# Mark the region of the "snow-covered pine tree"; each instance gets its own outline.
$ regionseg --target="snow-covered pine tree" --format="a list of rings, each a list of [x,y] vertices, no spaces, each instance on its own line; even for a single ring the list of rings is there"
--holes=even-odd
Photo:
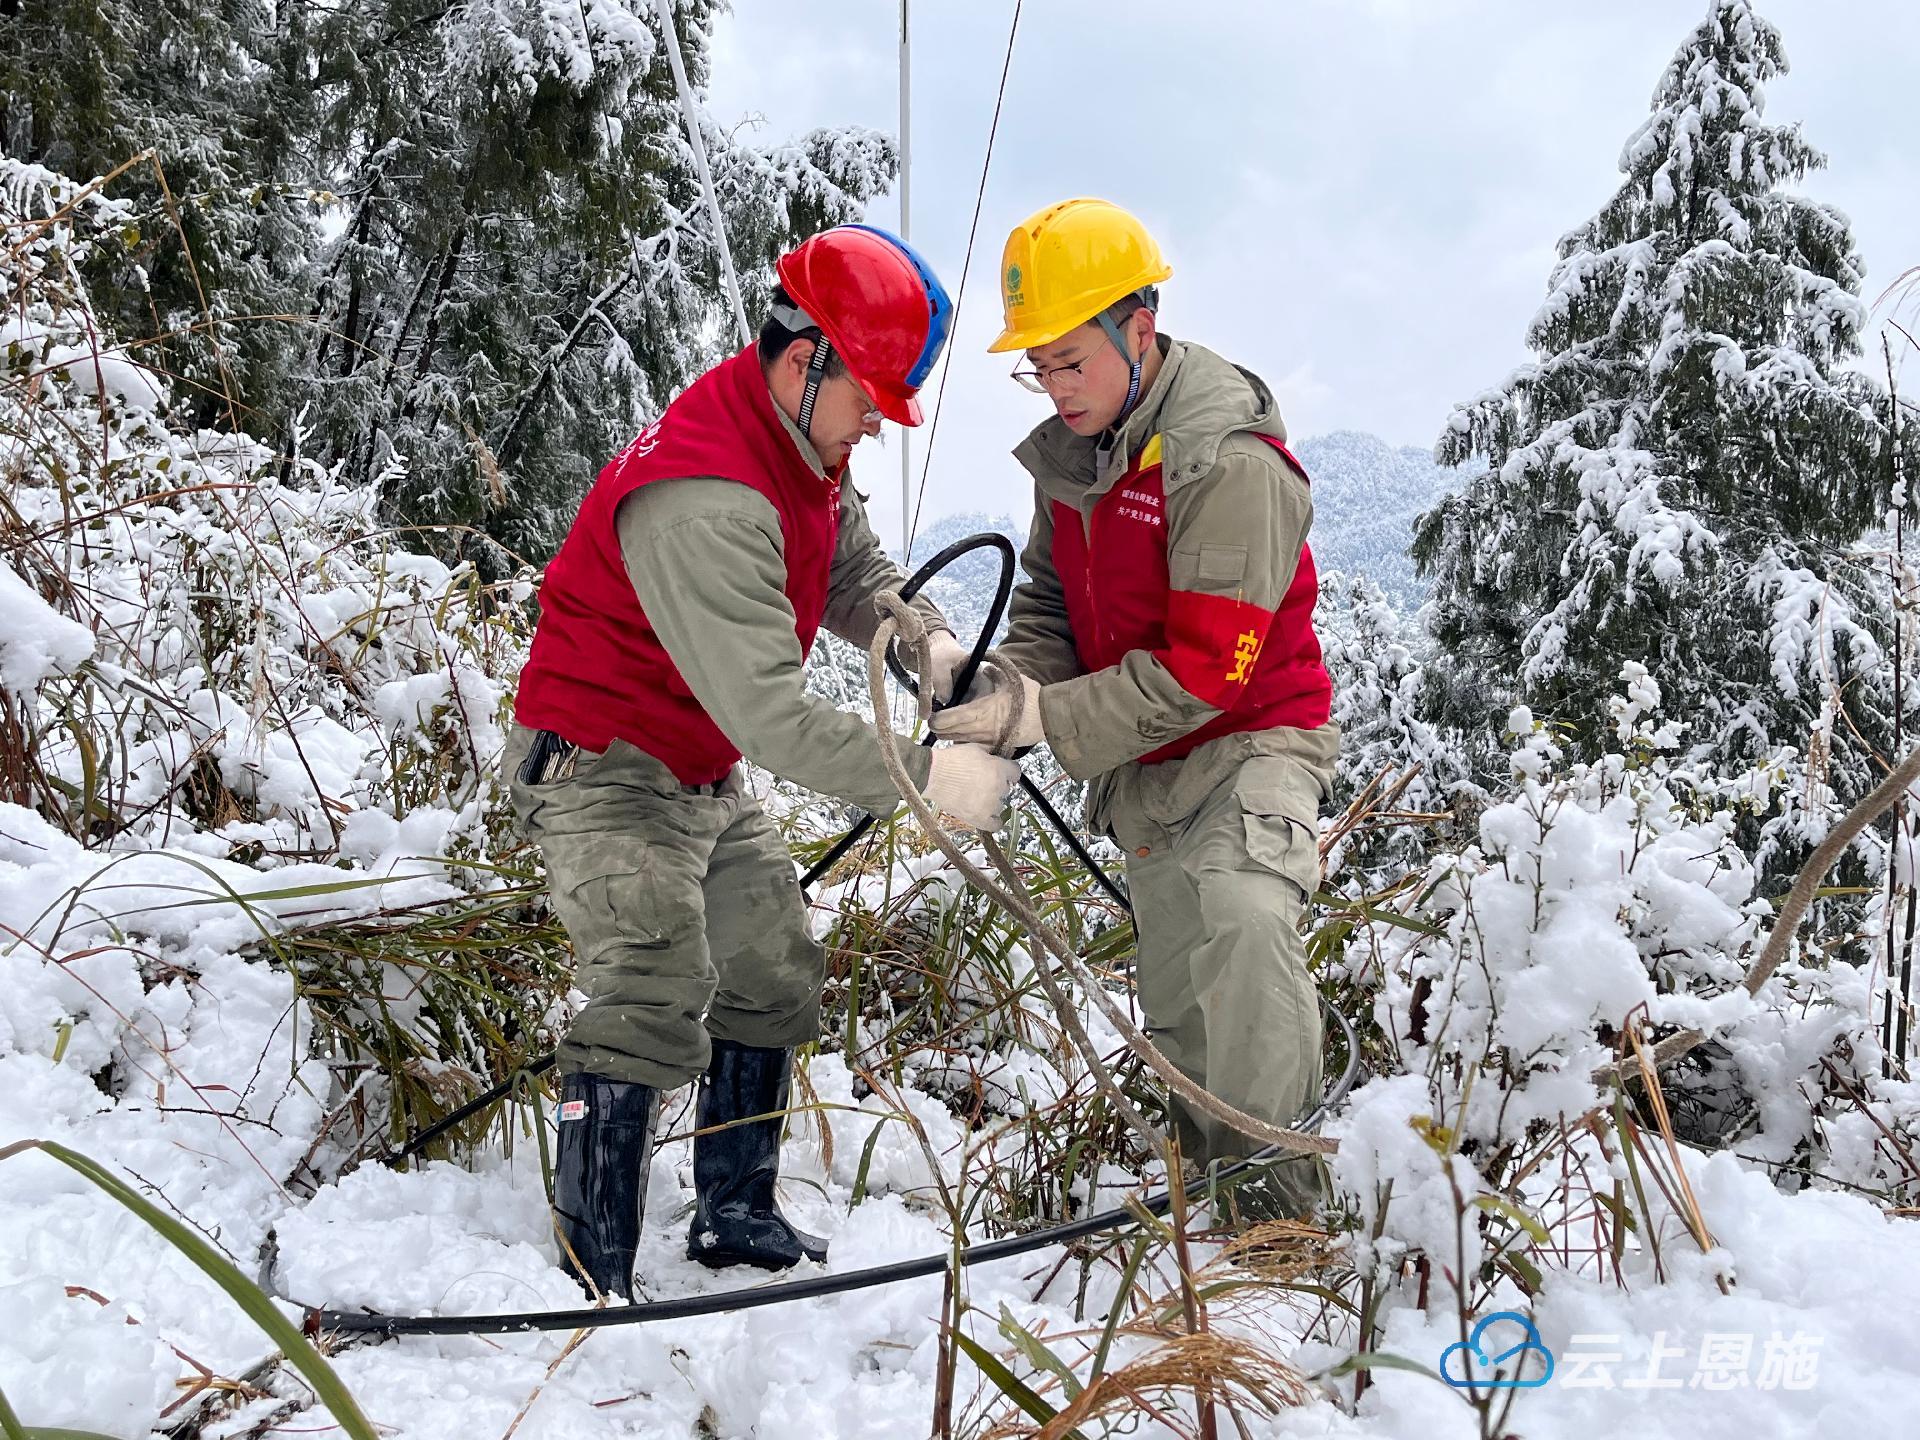
[[[324,103],[320,160],[349,204],[346,224],[319,262],[307,372],[317,447],[357,482],[385,474],[390,508],[407,520],[481,528],[536,564],[550,553],[596,470],[702,368],[737,342],[664,48],[645,0],[595,0],[575,7],[507,0],[472,7],[388,0],[328,11],[313,32],[312,67]],[[703,132],[752,311],[770,288],[770,260],[805,233],[857,216],[895,171],[891,139],[861,129],[818,131],[791,145],[755,150],[707,120]],[[712,5],[692,0],[675,7],[691,83],[704,87]]]
[[[240,317],[282,316],[300,309],[322,204],[303,165],[301,133],[310,122],[309,90],[297,68],[282,63],[305,8],[242,0],[213,6],[179,0],[127,6],[117,0],[40,0],[5,8],[0,28],[0,151],[84,182],[108,175],[150,148],[154,163],[136,163],[106,189],[113,200],[130,202],[127,224],[88,248],[87,275],[98,316],[143,365],[181,377],[172,399],[195,421],[271,432],[299,336],[286,321]]]
[[[1872,629],[1881,603],[1843,554],[1876,521],[1893,437],[1885,391],[1844,363],[1859,352],[1861,264],[1843,214],[1785,189],[1825,162],[1794,127],[1763,123],[1765,86],[1787,68],[1780,35],[1746,0],[1713,0],[1658,82],[1651,115],[1624,146],[1622,187],[1593,220],[1562,238],[1548,298],[1526,334],[1538,358],[1455,412],[1435,450],[1443,464],[1483,455],[1489,469],[1420,520],[1414,558],[1436,582],[1432,630],[1441,652],[1428,668],[1434,719],[1478,732],[1490,749],[1516,701],[1565,725],[1571,753],[1591,752],[1604,736],[1608,694],[1624,661],[1642,661],[1656,676],[1697,760],[1763,763],[1783,744],[1799,748],[1822,779],[1827,743],[1834,745],[1832,784],[1843,794],[1861,794],[1869,766],[1851,731],[1884,750],[1891,706]]]

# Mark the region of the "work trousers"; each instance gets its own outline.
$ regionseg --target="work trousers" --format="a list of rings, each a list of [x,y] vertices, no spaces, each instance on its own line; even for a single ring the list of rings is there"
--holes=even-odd
[[[666,1090],[689,1083],[707,1069],[712,1037],[750,1046],[791,1048],[817,1039],[826,953],[810,934],[803,897],[786,844],[743,782],[739,766],[713,785],[683,786],[662,762],[619,739],[604,752],[576,751],[531,784],[520,773],[536,733],[515,725],[503,760],[516,813],[545,858],[553,905],[574,946],[578,987],[588,997],[557,1052],[561,1073],[590,1073]]]
[[[1339,731],[1332,725],[1316,730],[1286,729],[1224,736],[1175,761],[1128,765],[1095,779],[1088,800],[1089,822],[1123,847],[1135,918],[1137,986],[1149,1036],[1183,1074],[1236,1108],[1276,1125],[1292,1126],[1318,1101],[1323,1081],[1321,1013],[1299,926],[1318,882],[1317,815],[1320,797],[1329,788]],[[1173,1116],[1184,1154],[1203,1164],[1242,1158],[1262,1143],[1175,1100]],[[1279,1177],[1301,1203],[1289,1207],[1302,1214],[1321,1183],[1313,1160],[1283,1166]]]

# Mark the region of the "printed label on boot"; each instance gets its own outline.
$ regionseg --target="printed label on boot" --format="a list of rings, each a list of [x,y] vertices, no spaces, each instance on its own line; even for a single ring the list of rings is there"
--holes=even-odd
[[[562,1102],[559,1112],[559,1117],[562,1122],[585,1118],[588,1112],[587,1102],[583,1100],[570,1100]]]

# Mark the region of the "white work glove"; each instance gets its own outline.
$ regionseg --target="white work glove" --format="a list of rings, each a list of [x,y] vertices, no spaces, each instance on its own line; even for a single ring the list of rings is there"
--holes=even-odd
[[[995,688],[983,697],[936,713],[930,723],[934,732],[943,739],[993,746],[998,745],[1012,715],[1017,694],[1024,694],[1024,704],[1018,725],[1005,742],[1005,748],[1016,750],[1038,744],[1044,738],[1039,700],[1041,687],[1037,681],[1027,675],[1019,675],[1020,691],[1004,686]]]
[[[978,745],[965,744],[933,750],[925,795],[928,804],[937,812],[946,814],[977,831],[990,832],[1000,827],[1011,791],[1022,774],[1017,762],[997,756]]]
[[[971,656],[970,650],[959,642],[950,630],[936,630],[929,635],[928,675],[920,677],[923,685],[930,685],[934,699],[944,704],[953,699],[954,680]]]
[[[946,704],[956,706],[979,700],[995,690],[1004,688],[1005,683],[1002,673],[998,668],[984,664],[976,669],[963,692],[948,698]]]

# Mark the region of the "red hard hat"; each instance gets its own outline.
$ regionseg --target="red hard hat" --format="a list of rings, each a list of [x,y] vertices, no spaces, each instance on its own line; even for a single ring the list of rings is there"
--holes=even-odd
[[[923,423],[917,392],[946,342],[952,311],[947,295],[928,265],[904,242],[882,230],[862,225],[843,225],[816,234],[779,259],[775,268],[780,283],[797,308],[821,330],[857,382],[885,417],[913,427]]]

